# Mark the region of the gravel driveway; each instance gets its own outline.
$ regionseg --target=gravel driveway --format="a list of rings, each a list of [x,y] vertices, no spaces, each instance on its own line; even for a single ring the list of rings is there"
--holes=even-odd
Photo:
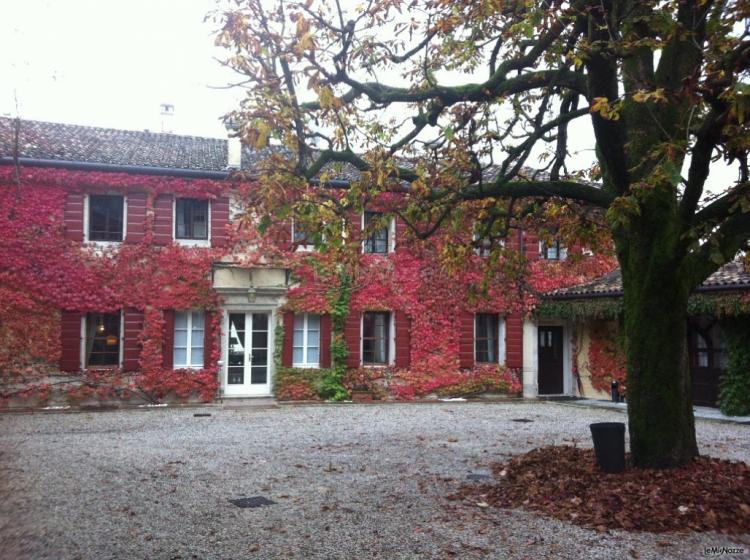
[[[549,403],[424,404],[305,406],[270,409],[167,409],[103,413],[0,415],[0,556],[4,558],[104,559],[379,558],[700,558],[705,546],[750,546],[750,540],[711,534],[661,535],[614,532],[602,534],[522,511],[485,509],[444,499],[472,473],[481,473],[490,463],[541,445],[572,443],[589,446],[588,424],[595,421],[623,421],[625,416],[613,411],[575,408]],[[697,422],[701,452],[724,458],[750,460],[750,426]],[[236,508],[229,499],[261,495],[276,503],[253,509]],[[211,417],[194,417],[195,413],[211,412]]]

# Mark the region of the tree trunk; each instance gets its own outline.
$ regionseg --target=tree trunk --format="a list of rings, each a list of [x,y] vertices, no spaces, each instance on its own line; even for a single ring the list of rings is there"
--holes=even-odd
[[[687,463],[698,455],[695,433],[691,391],[691,382],[687,359],[687,303],[689,292],[671,265],[659,266],[645,266],[647,259],[639,260],[639,266],[623,266],[624,306],[624,330],[626,338],[628,368],[627,395],[631,449],[634,465],[646,468],[667,468]]]

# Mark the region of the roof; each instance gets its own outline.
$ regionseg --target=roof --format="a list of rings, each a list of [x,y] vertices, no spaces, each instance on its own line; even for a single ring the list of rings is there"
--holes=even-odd
[[[27,120],[21,120],[18,145],[18,157],[33,159],[113,165],[208,171],[225,171],[227,167],[227,139],[222,139],[151,132],[125,130]],[[6,157],[14,155],[15,137],[15,119],[0,116],[0,156]]]
[[[140,168],[148,168],[168,174],[171,170],[180,171],[226,173],[228,169],[228,139],[180,135],[164,133],[106,128],[21,119],[19,133],[18,158],[44,161],[48,165],[71,163]],[[292,156],[292,152],[281,146],[270,146],[261,150],[243,147],[241,159],[241,169],[253,173],[262,172],[261,163],[273,153]],[[14,156],[15,146],[15,118],[0,117],[0,158],[8,159]],[[352,181],[359,177],[359,171],[350,164],[331,163],[324,168],[330,180]]]
[[[162,174],[210,174],[215,178],[225,177],[228,170],[228,139],[180,135],[142,130],[126,130],[20,119],[18,157],[30,164],[88,169],[92,167],[119,168],[112,171],[143,172]],[[241,153],[241,169],[254,176],[272,171],[261,166],[272,153],[292,157],[294,153],[284,146],[271,146],[258,150],[244,146]],[[0,117],[0,163],[10,163],[15,151],[15,118]],[[360,178],[360,171],[350,163],[332,162],[325,166],[319,176],[325,173],[327,181],[348,183]],[[501,170],[498,165],[488,165],[484,171],[486,181],[493,181]],[[520,175],[528,178],[547,177],[544,172],[523,168]],[[398,162],[405,167],[413,166],[413,162],[403,159]]]
[[[608,274],[586,283],[549,292],[546,296],[552,299],[564,299],[600,297],[619,297],[623,293],[621,273],[619,269]],[[696,291],[703,292],[719,291],[736,289],[741,290],[750,289],[750,274],[741,261],[736,260],[726,264],[707,278]]]

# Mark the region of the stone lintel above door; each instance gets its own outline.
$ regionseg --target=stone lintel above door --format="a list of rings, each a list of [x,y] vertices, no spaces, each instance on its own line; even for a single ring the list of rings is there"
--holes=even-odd
[[[216,264],[213,270],[213,287],[222,297],[226,307],[240,306],[247,307],[271,307],[275,308],[281,305],[289,288],[289,274],[286,269],[269,267],[243,268],[236,266],[221,264]]]

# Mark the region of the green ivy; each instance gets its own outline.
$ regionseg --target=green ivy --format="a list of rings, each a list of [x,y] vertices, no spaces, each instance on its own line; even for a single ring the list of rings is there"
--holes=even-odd
[[[723,372],[720,383],[719,406],[724,414],[732,416],[741,416],[750,414],[750,322],[747,317],[723,320],[721,324],[721,329],[728,358],[727,369]]]
[[[552,299],[543,300],[534,311],[535,315],[541,317],[554,317],[579,322],[589,319],[605,319],[610,320],[617,319],[621,314],[623,309],[621,297],[605,297],[587,298],[583,297],[579,299],[556,300]],[[692,316],[699,315],[710,315],[716,317],[734,317],[750,314],[750,299],[747,294],[737,293],[698,293],[691,296],[688,302],[688,314]]]
[[[589,319],[605,319],[609,320],[616,319],[622,312],[622,298],[600,298],[565,300],[544,300],[537,307],[534,312],[538,317],[551,317],[563,319],[575,322],[582,322]]]
[[[274,332],[274,354],[273,356],[274,370],[278,372],[282,370],[282,356],[285,332],[284,327],[283,320],[278,320]]]

